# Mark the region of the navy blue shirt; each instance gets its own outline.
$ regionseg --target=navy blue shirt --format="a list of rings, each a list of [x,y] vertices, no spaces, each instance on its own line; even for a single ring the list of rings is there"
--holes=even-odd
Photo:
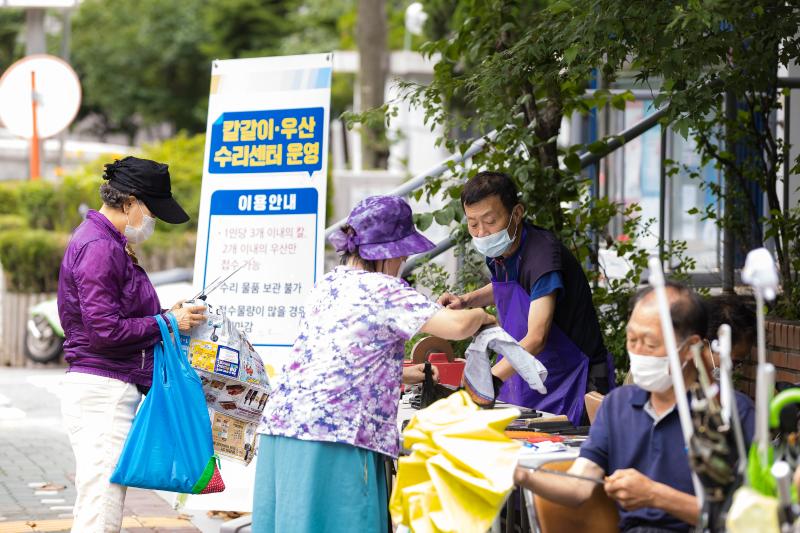
[[[612,390],[602,401],[595,420],[590,429],[589,437],[580,449],[580,455],[601,467],[607,476],[620,469],[634,468],[649,478],[685,493],[694,494],[690,468],[680,423],[677,407],[656,422],[643,408],[649,399],[649,393],[633,384]],[[620,530],[638,526],[648,526],[680,531],[688,531],[692,528],[686,523],[662,510],[649,508],[627,511],[618,507],[620,514]],[[754,430],[754,403],[741,393],[735,392],[746,445],[749,450]]]

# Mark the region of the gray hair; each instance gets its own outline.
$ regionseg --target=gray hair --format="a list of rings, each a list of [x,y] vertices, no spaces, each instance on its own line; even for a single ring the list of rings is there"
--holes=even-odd
[[[112,208],[121,209],[130,196],[130,194],[122,192],[106,182],[101,185],[99,190],[100,196],[104,204]]]

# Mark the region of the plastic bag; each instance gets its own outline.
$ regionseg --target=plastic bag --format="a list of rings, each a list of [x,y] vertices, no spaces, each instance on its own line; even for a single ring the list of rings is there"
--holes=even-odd
[[[779,501],[775,498],[766,496],[748,487],[741,487],[735,492],[732,504],[726,520],[726,530],[735,533],[757,532],[762,533],[776,533],[780,531],[779,518]]]
[[[256,453],[257,431],[263,409],[270,394],[269,371],[245,334],[239,330],[220,308],[206,304],[208,319],[195,327],[187,334],[179,335],[184,355],[200,377],[212,422],[212,434],[215,452],[221,457],[246,465],[251,462]],[[194,304],[204,303],[200,300]]]
[[[200,380],[185,358],[162,317],[156,317],[163,340],[154,347],[154,370],[152,386],[137,414],[110,482],[127,486],[184,493],[201,494],[223,491],[225,487],[218,469],[218,458],[214,455],[210,421]],[[178,332],[177,322],[172,315],[168,315],[173,332]]]

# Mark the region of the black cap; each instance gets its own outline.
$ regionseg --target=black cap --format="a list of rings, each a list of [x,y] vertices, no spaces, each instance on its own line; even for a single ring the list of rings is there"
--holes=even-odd
[[[111,164],[106,164],[103,179],[108,180],[110,185],[124,193],[131,194],[142,201],[156,217],[168,223],[175,224],[187,222],[190,217],[172,196],[168,165],[149,160],[128,156]]]

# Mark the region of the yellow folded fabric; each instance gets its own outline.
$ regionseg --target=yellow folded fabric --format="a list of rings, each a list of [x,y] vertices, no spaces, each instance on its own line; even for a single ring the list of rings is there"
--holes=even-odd
[[[410,456],[400,458],[397,479],[390,502],[390,510],[395,523],[406,525],[415,533],[485,533],[495,519],[513,486],[513,474],[517,461],[520,444],[505,436],[504,428],[520,414],[517,409],[480,410],[465,391],[460,391],[419,412],[409,423],[403,434],[404,446],[413,450]]]

